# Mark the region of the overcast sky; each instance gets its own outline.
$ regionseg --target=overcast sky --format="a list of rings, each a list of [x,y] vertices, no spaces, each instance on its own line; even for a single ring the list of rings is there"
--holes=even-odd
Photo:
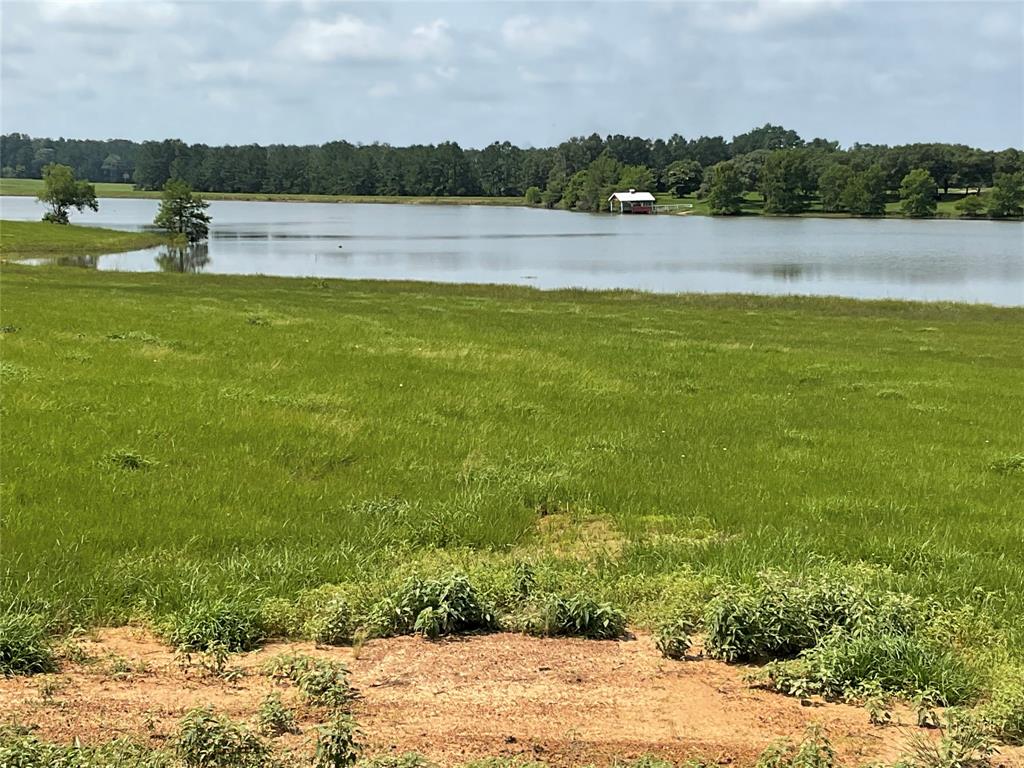
[[[147,139],[173,137],[204,143],[316,143],[343,138],[354,142],[425,143],[455,140],[464,146],[483,146],[496,139],[543,147],[573,135],[619,133],[656,137],[736,134],[766,122],[781,123],[805,136],[878,143],[949,141],[995,149],[1024,144],[1024,2],[907,2],[832,0],[720,2],[339,3],[326,0],[222,0],[218,2],[2,0],[2,131],[54,137]]]

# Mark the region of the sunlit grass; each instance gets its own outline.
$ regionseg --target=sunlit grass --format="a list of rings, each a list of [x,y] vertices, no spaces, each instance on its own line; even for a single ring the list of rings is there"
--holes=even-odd
[[[154,247],[167,242],[167,236],[157,232],[129,232],[93,227],[54,224],[40,221],[35,222],[0,220],[0,257],[14,258],[95,255]]]
[[[526,288],[120,273],[7,265],[2,274],[0,403],[2,475],[0,605],[89,622],[124,621],[135,612],[180,610],[202,594],[293,597],[302,588],[382,576],[429,557],[482,562],[520,556],[565,559],[578,580],[628,609],[646,580],[684,570],[743,579],[770,565],[797,572],[827,560],[870,563],[886,584],[940,600],[984,600],[1019,633],[1024,612],[1024,473],[1016,470],[1023,447],[1024,310],[978,306],[750,296],[657,296],[626,292],[536,291]],[[611,595],[601,585],[636,584]]]

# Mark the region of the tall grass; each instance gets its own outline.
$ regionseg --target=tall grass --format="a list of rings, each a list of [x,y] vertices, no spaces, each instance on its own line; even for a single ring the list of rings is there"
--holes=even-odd
[[[3,363],[24,375],[3,378],[0,394],[3,480],[1,602],[68,622],[123,622],[140,613],[175,614],[244,589],[263,598],[288,597],[323,584],[404,578],[418,564],[452,560],[484,570],[526,557],[549,562],[547,592],[590,594],[639,612],[677,572],[742,582],[771,567],[797,573],[825,564],[864,563],[883,585],[945,602],[984,600],[1024,648],[1024,518],[1019,513],[1024,477],[1007,459],[1023,451],[1020,424],[1008,415],[1024,412],[1024,311],[977,306],[734,296],[650,296],[633,293],[539,292],[521,288],[103,273],[4,265],[0,325],[18,328],[0,336]],[[145,471],[130,471],[109,456],[144,456]],[[246,322],[256,312],[269,324]]]

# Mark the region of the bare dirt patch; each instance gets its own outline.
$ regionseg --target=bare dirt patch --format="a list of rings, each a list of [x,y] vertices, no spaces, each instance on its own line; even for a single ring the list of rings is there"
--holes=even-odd
[[[0,680],[0,711],[54,741],[93,743],[127,735],[163,747],[186,709],[206,704],[236,719],[253,720],[261,699],[274,690],[296,711],[303,733],[274,740],[282,756],[308,754],[319,714],[301,704],[295,690],[259,673],[264,661],[282,652],[300,652],[346,662],[360,697],[355,710],[371,754],[417,751],[446,766],[485,756],[512,756],[559,765],[599,764],[651,754],[675,760],[694,758],[725,764],[751,765],[766,745],[777,738],[800,738],[808,724],[819,723],[833,742],[843,764],[897,760],[916,731],[911,712],[897,711],[897,725],[871,726],[863,708],[817,701],[805,702],[752,688],[744,680],[745,668],[704,660],[674,662],[660,658],[649,635],[618,643],[499,634],[432,642],[413,637],[373,641],[357,649],[316,648],[308,643],[278,643],[231,660],[248,673],[231,683],[180,665],[171,649],[143,630],[126,628],[101,631],[79,641],[92,663],[65,663],[61,674]],[[1005,750],[995,762],[1016,768],[1024,767],[1024,749]]]

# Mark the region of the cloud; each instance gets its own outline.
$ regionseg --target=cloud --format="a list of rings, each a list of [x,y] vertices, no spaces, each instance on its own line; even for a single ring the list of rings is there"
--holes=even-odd
[[[589,23],[583,19],[571,19],[560,17],[554,17],[541,20],[530,16],[520,15],[508,19],[502,24],[501,33],[504,44],[512,50],[530,53],[536,55],[553,55],[565,50],[577,47],[587,40],[591,31]]]
[[[185,67],[186,75],[195,82],[231,82],[246,81],[252,78],[254,68],[251,60],[227,60],[199,61],[189,62]]]
[[[49,23],[72,25],[76,27],[102,27],[122,29],[129,29],[141,26],[153,26],[166,25],[176,22],[179,17],[179,5],[163,0],[147,0],[143,2],[119,2],[111,0],[43,0],[36,5],[42,19]]]
[[[396,95],[400,92],[398,87],[394,82],[386,81],[375,84],[368,89],[367,93],[371,98],[380,99],[388,98]]]
[[[380,25],[371,24],[358,17],[341,13],[332,21],[327,22],[316,19],[304,19],[295,24],[279,44],[278,52],[283,55],[321,63],[343,60],[367,62],[379,62],[421,60],[445,56],[451,45],[447,22],[441,19],[417,26],[407,33],[392,30]]]
[[[818,15],[833,11],[845,5],[845,0],[745,0],[741,2],[709,3],[694,7],[693,19],[702,27],[711,28],[723,28],[732,32],[749,33],[796,24]]]

